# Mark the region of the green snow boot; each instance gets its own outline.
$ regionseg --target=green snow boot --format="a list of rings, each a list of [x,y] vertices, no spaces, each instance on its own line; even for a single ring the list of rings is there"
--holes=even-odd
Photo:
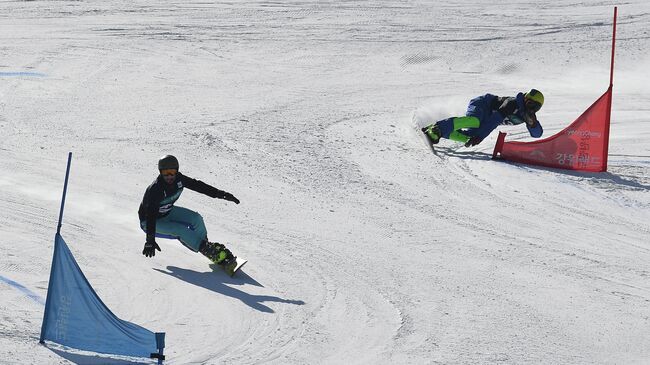
[[[438,143],[441,137],[441,134],[439,128],[437,124],[433,124],[426,127],[422,128],[422,131],[430,142],[430,143],[434,144]]]
[[[232,262],[236,262],[235,258],[230,251],[224,245],[214,242],[203,241],[199,249],[199,251],[205,256],[210,259],[213,263],[224,266],[224,267]]]

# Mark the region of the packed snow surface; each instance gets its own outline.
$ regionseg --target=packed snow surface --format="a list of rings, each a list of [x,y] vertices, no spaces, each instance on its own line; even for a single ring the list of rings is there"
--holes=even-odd
[[[491,1],[293,1],[214,2],[130,1],[0,1],[0,155],[3,165],[0,182],[0,364],[100,363],[94,355],[71,353],[38,344],[68,150],[74,153],[62,233],[91,284],[115,315],[167,335],[167,364],[421,364],[438,363],[641,364],[650,362],[650,52],[650,4],[646,0],[537,2],[514,0],[503,6]],[[432,154],[413,127],[463,113],[470,98],[483,94],[511,95],[537,87],[547,98],[538,116],[548,137],[576,119],[609,85],[613,7],[619,5],[608,173],[569,172],[490,160],[497,132],[472,149],[443,140]],[[158,239],[163,250],[149,260],[140,253],[145,239],[136,214],[143,192],[157,175],[156,160],[167,152],[178,156],[183,173],[235,194],[240,206],[187,191],[176,204],[202,213],[211,239],[224,243],[250,262],[232,279],[176,241]],[[511,140],[531,140],[522,126],[502,127]]]

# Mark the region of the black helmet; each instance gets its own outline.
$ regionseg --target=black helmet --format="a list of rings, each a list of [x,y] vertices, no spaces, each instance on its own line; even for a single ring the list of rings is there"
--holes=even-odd
[[[179,163],[177,159],[177,158],[172,155],[166,155],[162,157],[161,157],[158,162],[158,168],[159,170],[172,169],[178,170],[179,168]]]

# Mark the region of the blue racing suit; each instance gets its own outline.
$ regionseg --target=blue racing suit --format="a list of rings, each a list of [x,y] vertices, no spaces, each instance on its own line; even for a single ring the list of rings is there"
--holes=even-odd
[[[542,126],[536,118],[535,113],[525,110],[524,93],[519,93],[514,97],[499,97],[490,93],[471,99],[466,112],[466,117],[455,118],[457,117],[448,118],[437,123],[442,138],[449,138],[463,142],[467,142],[471,138],[477,140],[476,144],[486,137],[499,125],[504,124],[516,125],[525,123],[531,136],[537,138],[541,137],[543,133]]]

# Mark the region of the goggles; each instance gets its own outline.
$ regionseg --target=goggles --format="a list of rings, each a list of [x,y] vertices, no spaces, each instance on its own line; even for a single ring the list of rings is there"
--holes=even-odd
[[[162,169],[164,170],[160,170],[161,175],[166,176],[174,176],[177,174],[177,170],[175,169]]]
[[[530,99],[526,99],[525,104],[527,110],[533,113],[535,113],[539,111],[541,109],[542,105],[542,104],[534,100]]]

